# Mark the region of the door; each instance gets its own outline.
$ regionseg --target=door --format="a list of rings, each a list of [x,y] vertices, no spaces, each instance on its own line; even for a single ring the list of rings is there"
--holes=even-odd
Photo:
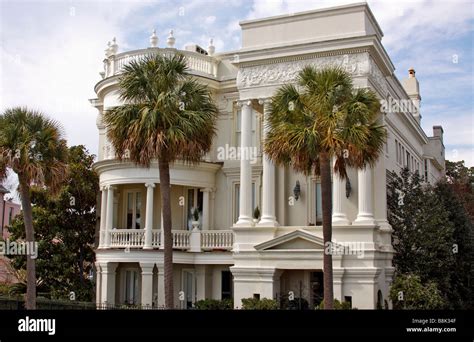
[[[124,303],[130,305],[137,305],[138,303],[138,271],[132,270],[126,270],[125,273],[125,284]]]
[[[140,191],[127,191],[126,194],[126,223],[125,225],[126,229],[142,229],[142,220],[141,216],[142,198]]]
[[[195,291],[196,291],[194,271],[192,270],[183,270],[182,275],[182,287],[184,294],[184,300],[181,305],[183,309],[188,309],[192,308],[196,297],[196,295]]]

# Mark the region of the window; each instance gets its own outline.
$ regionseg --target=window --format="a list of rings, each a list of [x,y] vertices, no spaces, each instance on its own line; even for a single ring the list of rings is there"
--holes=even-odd
[[[234,211],[233,215],[234,219],[234,223],[238,221],[240,210],[240,185],[239,183],[235,183],[234,188],[234,197],[233,195],[234,201]],[[252,212],[250,213],[253,218],[253,210],[255,209],[256,205],[256,184],[252,182],[252,188],[251,192],[252,198]]]
[[[127,199],[126,208],[126,229],[142,229],[141,214],[141,207],[142,203],[141,196],[141,191],[130,191],[126,193],[126,201]]]
[[[315,184],[315,205],[316,221],[316,225],[321,224],[322,224],[322,206],[321,187],[321,183],[317,182]]]
[[[399,149],[398,142],[395,138],[396,155],[396,162],[399,163]]]
[[[230,271],[222,271],[221,274],[221,299],[228,299],[232,298],[232,275]]]
[[[236,120],[235,125],[236,129],[235,130],[235,146],[237,147],[241,146],[241,109],[238,109],[236,113],[235,120]],[[251,119],[252,139],[252,146],[257,146],[256,138],[257,118],[257,113],[254,111],[252,111]]]
[[[125,273],[125,285],[124,302],[125,304],[134,305],[138,304],[138,272],[134,270],[126,270]]]
[[[8,219],[8,223],[6,224],[11,225],[12,219],[13,221],[13,216],[14,208],[12,207],[9,208]]]
[[[428,182],[428,164],[427,159],[424,159],[424,177],[426,182]]]

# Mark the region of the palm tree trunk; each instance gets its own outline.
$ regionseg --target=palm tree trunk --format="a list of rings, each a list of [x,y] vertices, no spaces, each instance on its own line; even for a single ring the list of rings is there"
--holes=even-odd
[[[332,254],[326,252],[331,243],[332,237],[332,207],[331,184],[331,167],[329,155],[326,153],[320,153],[320,167],[321,189],[322,204],[323,224],[323,236],[325,251],[323,258],[323,268],[324,298],[324,309],[333,309],[333,277],[332,258]]]
[[[170,186],[170,178],[169,161],[165,158],[159,158],[160,188],[162,208],[163,219],[164,247],[164,270],[165,304],[165,309],[173,309],[174,307],[173,269],[173,251],[171,211]]]
[[[34,235],[34,231],[32,219],[32,210],[30,194],[30,188],[28,183],[23,176],[19,175],[21,201],[24,219],[27,246],[32,246],[35,242]],[[26,310],[36,310],[36,278],[35,259],[33,259],[31,253],[27,253],[27,282],[26,305]]]

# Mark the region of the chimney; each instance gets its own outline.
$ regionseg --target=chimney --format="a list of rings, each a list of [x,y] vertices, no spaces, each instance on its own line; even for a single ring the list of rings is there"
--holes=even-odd
[[[411,111],[416,120],[420,123],[421,119],[420,106],[421,98],[419,88],[419,83],[415,75],[416,73],[414,68],[410,68],[408,71],[408,78],[401,81],[404,88],[413,104],[414,105]]]
[[[444,131],[442,127],[443,126],[437,125],[439,126],[433,126],[433,136],[435,137],[439,137],[442,143],[443,141],[443,135]]]

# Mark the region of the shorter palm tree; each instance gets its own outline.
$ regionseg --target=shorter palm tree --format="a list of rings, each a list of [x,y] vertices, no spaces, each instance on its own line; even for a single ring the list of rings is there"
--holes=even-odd
[[[347,178],[346,167],[362,168],[375,164],[381,152],[385,138],[385,130],[377,121],[380,108],[380,104],[375,93],[368,89],[357,89],[353,87],[351,76],[340,68],[332,67],[319,70],[312,66],[307,66],[300,71],[297,78],[298,88],[294,85],[285,85],[278,89],[272,100],[271,114],[267,123],[269,129],[264,148],[268,156],[278,165],[289,165],[296,171],[307,175],[315,174],[320,176],[323,220],[323,236],[325,247],[332,241],[331,159],[335,161],[333,171],[343,178]],[[332,255],[325,252],[323,261],[324,275],[324,309],[333,309]]]
[[[8,109],[0,116],[0,180],[5,179],[9,168],[18,175],[20,196],[25,225],[26,241],[29,245],[35,243],[30,191],[31,185],[46,187],[53,193],[59,189],[67,174],[67,160],[68,150],[63,136],[61,127],[58,123],[39,112],[20,107]],[[35,261],[31,255],[27,255],[27,284],[26,309],[36,309],[36,280]]]

